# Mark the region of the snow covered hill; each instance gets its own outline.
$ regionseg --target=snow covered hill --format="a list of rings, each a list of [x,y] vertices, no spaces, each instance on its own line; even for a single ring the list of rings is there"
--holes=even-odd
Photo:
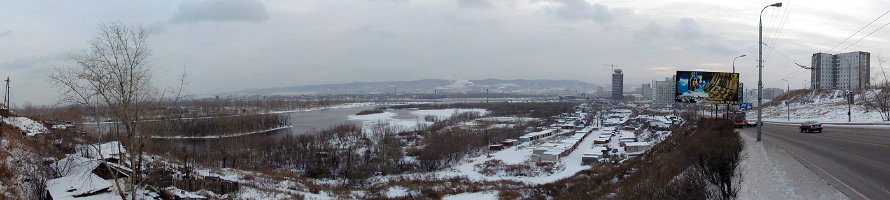
[[[488,91],[494,93],[552,94],[556,94],[569,90],[590,93],[602,90],[600,86],[590,83],[574,80],[526,80],[522,79],[512,80],[493,79],[471,80],[458,80],[425,79],[421,80],[405,81],[360,82],[333,84],[311,85],[288,87],[245,90],[221,94],[225,95],[284,95],[307,94],[364,94],[401,93],[452,93],[483,92]]]
[[[848,107],[844,92],[839,90],[816,91],[808,90],[796,90],[776,98],[772,101],[764,104],[763,115],[764,121],[783,122],[800,122],[814,120],[821,122],[836,123],[848,123],[848,117],[847,113]],[[855,103],[849,106],[852,116],[850,121],[854,123],[885,123],[890,124],[890,121],[881,118],[881,114],[874,109],[868,108],[864,105],[864,101],[872,96],[864,94],[857,94],[855,97]],[[756,120],[756,110],[748,111],[748,115],[749,120]]]

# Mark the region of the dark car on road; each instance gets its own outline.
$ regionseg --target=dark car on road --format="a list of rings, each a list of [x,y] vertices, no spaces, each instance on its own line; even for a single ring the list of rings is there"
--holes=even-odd
[[[810,133],[817,132],[821,133],[823,129],[823,128],[822,124],[816,121],[806,121],[805,123],[804,121],[800,127],[800,132],[806,132]]]

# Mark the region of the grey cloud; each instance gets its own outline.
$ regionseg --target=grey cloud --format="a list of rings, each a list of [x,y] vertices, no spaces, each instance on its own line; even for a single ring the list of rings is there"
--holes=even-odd
[[[561,1],[563,5],[554,10],[556,15],[562,18],[572,20],[591,20],[600,24],[608,23],[614,20],[616,13],[611,9],[601,4],[597,3],[592,5],[585,0],[564,0],[566,1]]]
[[[488,0],[458,0],[459,6],[463,8],[488,8],[492,6]]]
[[[700,26],[694,19],[688,18],[683,18],[675,24],[675,28],[673,32],[673,37],[677,39],[686,41],[700,39],[703,35]]]
[[[180,5],[177,12],[168,20],[172,23],[193,23],[205,21],[249,21],[254,22],[267,21],[269,17],[264,4],[258,1],[250,0],[212,0],[210,1],[189,1]]]
[[[409,3],[409,0],[370,0],[373,1],[383,1],[387,2],[400,3]]]
[[[357,28],[350,31],[349,30],[350,33],[355,35],[368,37],[385,38],[389,39],[390,38],[394,38],[398,36],[393,32],[376,26],[362,26]]]
[[[659,25],[654,23],[650,23],[644,28],[638,31],[634,32],[634,38],[641,41],[649,41],[654,39],[663,38],[666,32],[665,28],[664,28]]]
[[[0,32],[0,38],[8,36],[12,34],[12,31],[2,31],[4,32]]]
[[[653,22],[649,24],[645,27],[635,32],[634,33],[634,38],[641,41],[663,40],[669,37],[681,41],[693,41],[707,37],[710,37],[703,33],[698,22],[690,18],[683,18],[670,27],[665,27]]]
[[[722,39],[715,35],[708,34],[703,31],[700,24],[695,19],[689,18],[683,18],[669,26],[663,26],[653,22],[650,23],[645,27],[638,30],[633,33],[634,38],[639,41],[652,43],[657,42],[662,44],[667,43],[676,43],[676,46],[680,46],[688,50],[693,50],[721,54],[733,54],[738,52]]]
[[[51,62],[65,60],[69,58],[68,53],[58,53],[60,54],[55,54],[47,56],[39,57],[35,57],[19,59],[4,63],[0,64],[0,69],[5,70],[9,70],[30,69],[35,68],[42,64],[50,63]]]

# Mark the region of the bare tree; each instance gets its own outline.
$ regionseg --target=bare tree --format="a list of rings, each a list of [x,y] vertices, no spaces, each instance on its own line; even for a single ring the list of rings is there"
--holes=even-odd
[[[883,68],[883,63],[887,60],[882,57],[878,55],[878,66],[881,70],[882,74],[884,78],[876,85],[872,87],[865,90],[865,94],[861,97],[865,99],[864,103],[866,108],[870,108],[875,110],[879,112],[882,120],[886,121],[890,121],[890,83],[885,72]]]
[[[123,139],[122,143],[129,153],[126,159],[132,169],[132,173],[128,177],[125,187],[120,187],[120,183],[114,181],[121,190],[132,192],[143,183],[142,170],[142,160],[145,144],[150,137],[149,133],[142,130],[138,123],[146,110],[159,96],[159,91],[153,87],[150,80],[152,75],[147,59],[151,54],[147,40],[147,33],[142,27],[125,25],[120,23],[99,24],[98,36],[90,42],[90,49],[82,55],[72,56],[77,66],[71,67],[60,67],[50,76],[51,80],[64,91],[62,102],[67,103],[81,105],[87,108],[95,116],[101,116],[100,110],[107,110],[107,115],[124,126],[124,131],[117,137]],[[130,195],[134,200],[137,195]],[[121,196],[126,197],[122,192]]]

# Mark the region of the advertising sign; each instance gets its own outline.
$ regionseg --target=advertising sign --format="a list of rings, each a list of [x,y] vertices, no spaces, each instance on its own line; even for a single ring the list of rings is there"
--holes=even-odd
[[[676,71],[676,83],[675,102],[694,103],[700,102],[718,104],[739,104],[738,90],[739,86],[739,73],[712,72],[694,71]]]

